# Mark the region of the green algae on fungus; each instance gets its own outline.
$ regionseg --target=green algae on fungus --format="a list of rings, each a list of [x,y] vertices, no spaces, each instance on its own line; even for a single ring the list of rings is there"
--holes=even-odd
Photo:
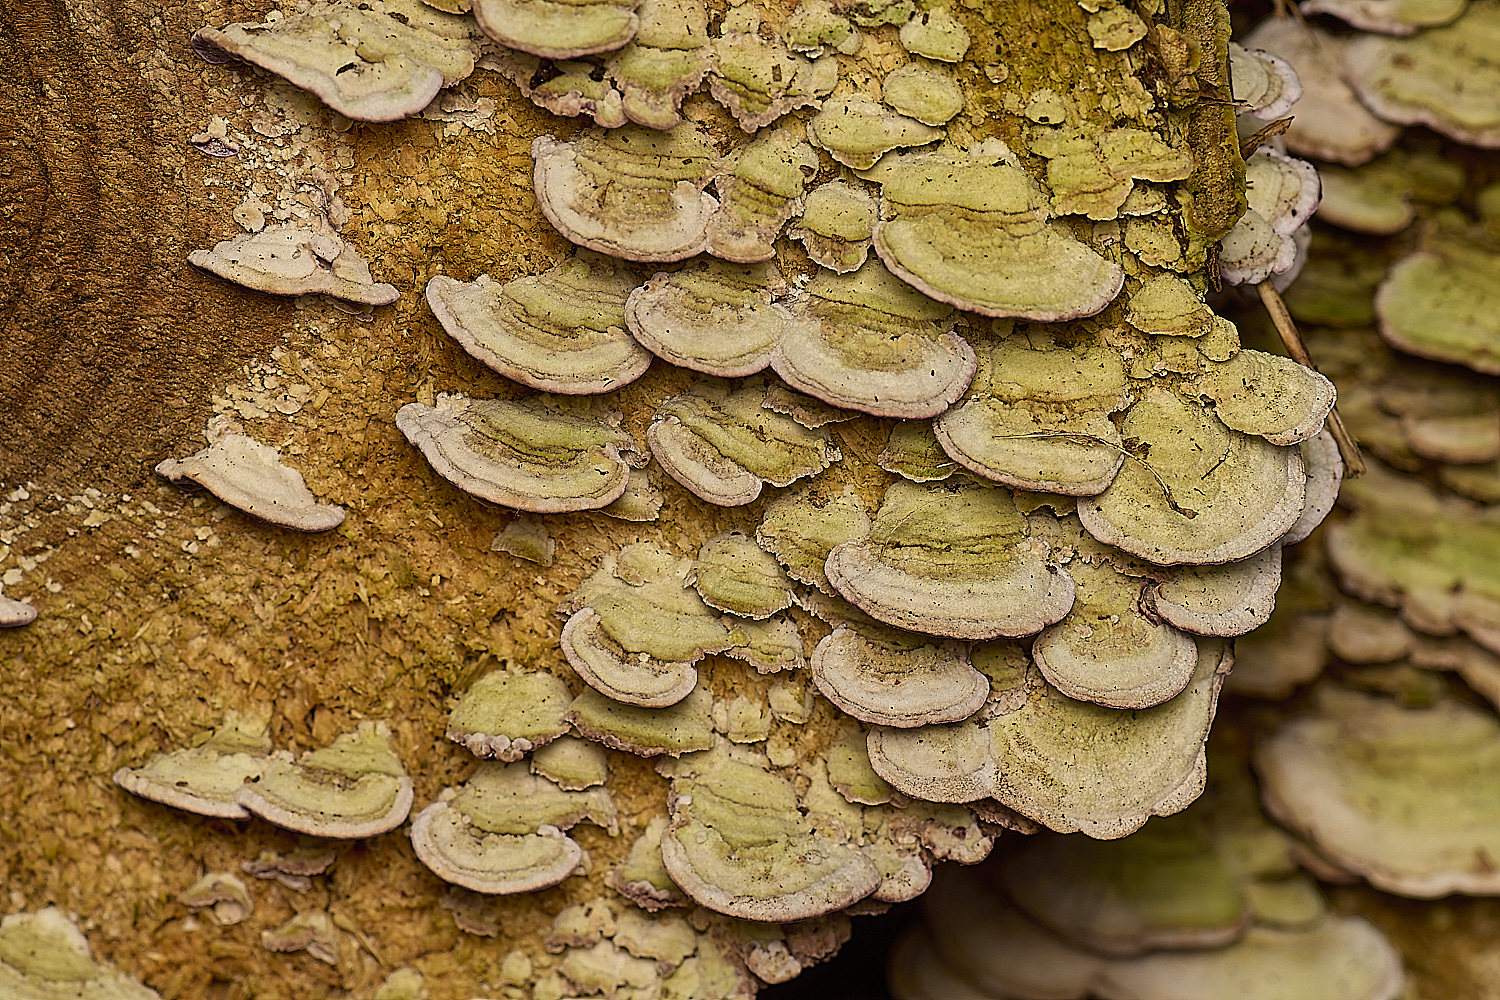
[[[799,323],[788,331],[772,353],[771,366],[790,386],[835,406],[888,417],[921,418],[936,416],[958,399],[973,378],[977,359],[967,342],[952,329],[956,318],[952,309],[917,292],[886,269],[879,261],[869,261],[849,276],[820,270],[806,286],[806,296],[795,310]]]
[[[769,365],[771,352],[795,321],[779,300],[789,289],[774,262],[742,265],[701,257],[677,271],[656,273],[647,283],[631,292],[626,305],[626,319],[633,337],[653,353],[676,366],[725,378],[743,377],[760,371]]]
[[[260,291],[287,296],[322,294],[364,305],[386,305],[398,300],[400,293],[393,285],[375,282],[367,263],[352,247],[333,233],[289,225],[272,227],[220,241],[212,250],[197,250],[188,255],[189,263],[240,285]]]
[[[1054,215],[1080,214],[1097,221],[1117,218],[1137,179],[1162,182],[1186,180],[1193,171],[1194,159],[1185,148],[1176,148],[1151,133],[1133,128],[1117,128],[1096,132],[1073,130],[1042,133],[1031,140],[1031,152],[1047,159],[1046,181],[1051,193],[1051,208]]]
[[[410,839],[419,859],[443,880],[485,894],[510,894],[535,891],[561,882],[587,863],[585,851],[564,832],[585,819],[614,832],[617,822],[615,805],[607,790],[565,791],[547,779],[531,773],[524,764],[490,763],[483,763],[463,786],[446,788],[439,800],[426,807],[413,821]]]
[[[756,500],[766,482],[779,487],[819,473],[843,457],[826,430],[807,428],[791,417],[765,408],[766,384],[751,381],[737,388],[726,382],[698,382],[685,393],[665,400],[657,409],[646,435],[652,452],[665,471],[699,498],[721,506],[740,506]]]
[[[1256,763],[1268,809],[1336,868],[1363,877],[1382,891],[1420,898],[1435,898],[1449,894],[1500,895],[1500,875],[1484,860],[1498,850],[1496,776],[1500,771],[1500,726],[1491,714],[1447,698],[1425,707],[1404,707],[1394,700],[1327,685],[1318,690],[1317,711],[1285,722],[1256,748]]]
[[[721,204],[711,226],[707,250],[716,257],[739,263],[751,263],[774,260],[776,253],[774,243],[788,219],[800,212],[807,181],[818,172],[818,157],[810,145],[782,129],[760,132],[749,144],[727,157],[714,182]]]
[[[917,483],[943,480],[954,474],[960,465],[946,453],[936,435],[931,421],[904,420],[895,424],[885,446],[877,457],[877,464],[883,469]]]
[[[716,152],[705,136],[692,124],[684,123],[664,133],[630,125],[610,130],[592,129],[565,143],[545,134],[532,143],[534,189],[539,208],[553,226],[573,244],[628,260],[662,262],[681,260],[705,250],[718,201],[702,191],[715,172]]]
[[[973,382],[956,404],[934,422],[934,431],[943,451],[961,466],[982,477],[1020,489],[1071,495],[1090,495],[1104,491],[1114,479],[1124,461],[1123,442],[1111,415],[1127,407],[1131,399],[1123,365],[1116,350],[1094,346],[1068,348],[1058,343],[1035,346],[1003,329],[976,342],[978,365]]]
[[[1483,235],[1460,232],[1438,232],[1421,241],[1420,248],[1393,265],[1374,297],[1382,335],[1397,349],[1426,358],[1463,365],[1481,373],[1500,376],[1500,248]]]
[[[475,400],[456,394],[438,394],[436,407],[414,402],[401,407],[396,416],[397,426],[441,475],[478,497],[520,510],[542,513],[597,509],[610,504],[625,492],[630,468],[646,462],[633,439],[619,428],[619,417],[592,401],[571,401],[566,397],[536,396],[515,400]]]
[[[811,658],[812,676],[819,691],[843,712],[863,722],[903,728],[960,721],[974,714],[983,706],[990,690],[986,677],[971,666],[968,650],[958,641],[937,641],[929,637],[879,625],[841,625],[818,643]]]
[[[673,881],[702,906],[743,919],[775,923],[807,919],[842,909],[876,891],[882,880],[876,865],[861,852],[818,830],[798,809],[797,796],[790,781],[774,773],[753,753],[732,750],[726,746],[661,766],[665,774],[673,779],[669,805],[673,819],[661,841],[662,860]]]
[[[586,689],[570,704],[567,719],[582,736],[610,748],[646,757],[665,754],[672,756],[711,748],[714,744],[711,714],[713,706],[713,696],[701,681],[686,698],[670,706],[654,709],[622,704],[591,688]]]
[[[713,41],[715,60],[710,79],[710,95],[734,116],[743,131],[753,133],[790,111],[811,105],[818,106],[838,83],[838,65],[835,58],[827,56],[813,59],[791,52],[778,40],[763,38],[760,33],[760,10],[752,4],[730,8],[721,21],[719,37]]]
[[[700,550],[693,569],[692,584],[704,601],[712,607],[741,617],[762,620],[792,604],[791,582],[771,554],[760,548],[752,538],[739,531],[729,531],[711,538]]]
[[[1035,667],[1027,668],[1021,704],[984,720],[909,729],[872,728],[867,743],[873,768],[899,792],[929,801],[970,802],[991,797],[1007,808],[1061,833],[1082,832],[1099,839],[1121,838],[1140,828],[1151,816],[1177,813],[1198,797],[1204,786],[1206,771],[1205,743],[1214,717],[1219,691],[1233,659],[1222,639],[1199,640],[1196,667],[1189,683],[1176,697],[1149,709],[1127,710],[1112,709],[1070,699],[1048,684]]]
[[[606,555],[598,571],[578,588],[558,610],[569,616],[561,635],[561,647],[570,665],[587,684],[616,701],[645,708],[664,708],[685,699],[698,683],[694,664],[708,653],[721,652],[736,644],[736,637],[717,612],[703,602],[689,584],[694,561],[675,558],[649,542],[626,546],[617,556]]]
[[[335,0],[310,4],[305,10],[259,24],[247,22],[226,25],[223,29],[203,28],[192,37],[195,50],[208,47],[255,64],[316,95],[332,109],[353,120],[391,122],[418,113],[431,102],[441,88],[453,86],[472,74],[479,49],[479,36],[472,19],[439,11],[416,0],[379,0],[362,3]]]
[[[473,0],[474,15],[484,33],[502,45],[548,59],[567,59],[619,49],[635,36],[641,23],[634,11],[641,0]]]
[[[620,94],[622,115],[639,125],[662,130],[673,128],[682,121],[680,107],[685,97],[696,89],[712,68],[713,50],[707,32],[707,10],[703,0],[644,0],[637,11],[641,26],[633,40],[610,58],[606,67]]]
[[[235,802],[269,823],[301,833],[334,839],[362,839],[388,832],[404,823],[410,811],[414,794],[413,785],[391,743],[391,732],[384,722],[365,721],[353,732],[342,735],[327,747],[305,753],[294,760],[289,752],[275,752],[264,762],[259,775],[248,780],[236,793]]]
[[[856,170],[867,170],[875,166],[887,152],[900,148],[926,145],[943,138],[943,130],[890,110],[866,95],[854,94],[827,101],[807,125],[807,137],[811,143],[825,150],[838,162]]]
[[[1328,14],[1339,18],[1355,28],[1368,32],[1401,36],[1412,35],[1422,29],[1451,23],[1467,9],[1470,0],[1304,0],[1300,9],[1306,14]]]
[[[948,153],[904,154],[882,166],[881,219],[876,228],[874,248],[893,273],[938,300],[985,315],[1053,321],[1090,316],[1104,309],[1121,291],[1124,269],[1094,252],[1058,223],[1050,222],[1049,198],[1002,144],[992,139],[975,147],[966,155]]]
[[[53,905],[34,913],[18,912],[6,915],[0,922],[0,995],[18,1000],[159,1000],[159,994],[130,977],[92,958],[87,939],[73,922]]]
[[[269,712],[246,714],[232,713],[219,728],[191,747],[156,755],[140,768],[120,768],[113,777],[115,783],[133,794],[180,809],[205,815],[236,819],[249,818],[250,813],[236,801],[236,795],[245,782],[259,776],[271,751],[269,735]]]
[[[963,639],[1030,635],[1061,619],[1073,603],[1073,582],[1067,573],[1046,561],[1047,543],[1033,536],[1010,491],[957,478],[948,481],[920,485],[901,480],[890,485],[866,536],[834,546],[825,563],[827,578],[844,597],[877,620],[919,633]]]
[[[834,181],[816,186],[805,198],[802,215],[787,235],[802,242],[809,257],[820,266],[841,273],[856,271],[865,263],[872,241],[875,221],[878,217],[878,203],[864,189],[844,181]]]
[[[650,366],[651,356],[628,333],[625,317],[626,298],[637,283],[635,277],[609,258],[584,251],[538,275],[522,277],[500,285],[485,274],[469,284],[441,274],[428,280],[426,298],[443,328],[474,357],[509,378],[543,391],[570,394],[596,394],[610,391],[637,379]]]
[[[446,730],[446,738],[464,746],[477,757],[513,762],[564,735],[569,730],[565,716],[572,699],[562,679],[548,673],[499,670],[485,674],[470,686],[449,715]]]
[[[758,544],[776,557],[795,581],[812,586],[825,595],[833,596],[836,592],[824,572],[824,565],[830,551],[840,543],[866,537],[872,522],[860,497],[851,489],[846,489],[837,496],[821,497],[806,489],[776,497],[767,504],[756,534]]]

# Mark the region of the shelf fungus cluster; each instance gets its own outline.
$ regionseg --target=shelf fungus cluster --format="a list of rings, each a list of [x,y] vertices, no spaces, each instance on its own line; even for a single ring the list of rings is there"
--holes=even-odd
[[[518,947],[488,979],[542,1000],[596,994],[695,1000],[751,995],[830,955],[847,932],[847,917],[923,895],[939,860],[979,863],[1004,831],[1050,831],[1030,875],[1085,873],[1134,855],[1115,841],[1190,806],[1206,786],[1207,742],[1234,641],[1271,617],[1282,576],[1282,548],[1306,538],[1333,506],[1343,466],[1324,429],[1336,395],[1317,372],[1239,343],[1239,330],[1208,304],[1216,266],[1231,284],[1291,277],[1319,197],[1311,167],[1269,146],[1244,161],[1235,129],[1234,102],[1269,121],[1285,113],[1301,88],[1286,61],[1229,45],[1227,21],[1090,1],[1061,11],[1100,90],[1051,87],[1030,55],[975,6],[906,0],[712,4],[702,0],[318,0],[264,21],[200,30],[195,47],[209,61],[246,60],[312,92],[339,116],[392,125],[349,132],[351,142],[428,126],[399,120],[458,101],[471,90],[533,102],[548,114],[592,120],[536,123],[542,112],[512,107],[505,132],[442,133],[442,155],[506,165],[508,190],[499,230],[524,222],[525,249],[457,221],[464,200],[505,200],[478,182],[452,187],[460,204],[394,274],[425,289],[395,306],[402,333],[423,338],[393,421],[406,500],[449,534],[483,525],[484,557],[525,585],[509,608],[475,592],[446,599],[486,607],[485,655],[444,681],[455,694],[439,748],[456,757],[406,828],[414,854],[434,877],[453,884],[443,904],[465,932],[532,940],[512,927],[512,913],[546,911],[545,960]],[[1095,938],[1008,884],[1014,906],[953,885],[936,908],[958,944],[1003,924],[1084,978],[1035,996],[1085,996],[1113,977],[1219,976],[1320,953],[1347,1000],[1389,1000],[1400,972],[1382,939],[1360,921],[1332,916],[1282,855],[1257,868],[1194,823],[1148,826],[1176,890],[1194,884],[1189,850],[1211,842],[1209,931],[1148,928],[1124,941]],[[226,820],[256,817],[312,837],[373,838],[404,825],[415,793],[382,723],[298,757],[271,750],[264,719],[236,719],[191,746],[117,774],[138,795]],[[194,255],[193,262],[272,293],[393,303],[332,224],[316,231],[272,227]],[[162,473],[200,481],[225,499],[280,524],[329,515],[249,438],[228,437]],[[1491,639],[1500,626],[1470,593],[1425,598],[1424,612]],[[308,916],[267,946],[338,958],[335,918]],[[196,886],[190,898],[229,911],[240,897],[220,884]],[[275,503],[242,484],[251,458]],[[406,259],[368,233],[379,266]],[[1057,891],[1108,897],[1110,887],[1069,885]]]
[[[890,984],[898,1000],[1174,1000],[1186,997],[1234,995],[1252,1000],[1395,1000],[1406,983],[1401,958],[1390,941],[1369,920],[1333,912],[1312,879],[1298,870],[1296,845],[1257,813],[1248,781],[1235,775],[1235,760],[1216,760],[1216,784],[1201,803],[1172,818],[1154,821],[1130,839],[1103,843],[1076,836],[1042,835],[1003,859],[993,859],[973,872],[945,872],[923,900],[924,921],[899,941],[891,956]]]

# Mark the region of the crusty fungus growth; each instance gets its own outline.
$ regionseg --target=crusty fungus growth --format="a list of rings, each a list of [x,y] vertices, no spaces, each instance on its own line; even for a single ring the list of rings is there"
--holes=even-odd
[[[88,941],[76,924],[53,905],[36,912],[14,912],[0,918],[0,996],[24,1000],[161,1000],[157,992],[142,985],[135,979],[91,957]]]
[[[730,156],[713,182],[720,198],[720,208],[712,223],[707,250],[715,256],[738,264],[773,260],[777,254],[774,243],[788,219],[800,212],[808,179],[817,173],[818,159],[813,148],[784,129],[761,132],[753,141]]]
[[[661,708],[680,702],[692,692],[697,682],[696,662],[709,653],[720,652],[736,644],[736,637],[716,612],[701,600],[688,583],[694,561],[676,558],[647,542],[624,547],[618,556],[606,555],[600,569],[558,609],[569,617],[562,631],[561,645],[568,662],[584,681],[608,697],[626,704],[648,708]]]
[[[1051,210],[1054,215],[1082,214],[1092,219],[1105,220],[1118,217],[1137,180],[1160,182],[1185,180],[1193,171],[1193,158],[1186,149],[1177,148],[1148,132],[1139,129],[1117,128],[1094,134],[1076,128],[1038,136],[1031,144],[1033,153],[1047,158],[1046,184],[1051,190]]]
[[[211,250],[197,250],[188,255],[189,263],[233,282],[255,290],[286,296],[324,294],[351,302],[373,306],[393,303],[401,294],[393,285],[375,282],[366,261],[349,245],[332,232],[307,229],[296,225],[270,227],[222,241]]]
[[[943,138],[943,130],[897,113],[866,96],[856,94],[827,101],[807,125],[807,136],[810,142],[826,151],[838,162],[856,170],[868,170],[893,149],[927,145]]]
[[[569,732],[566,716],[571,700],[566,684],[558,677],[544,672],[525,673],[501,670],[486,674],[472,684],[449,715],[446,734],[448,739],[463,745],[477,757],[493,757],[511,763]]]
[[[549,222],[573,244],[629,260],[661,263],[688,258],[707,248],[711,224],[719,206],[717,200],[702,191],[714,174],[715,149],[692,124],[684,123],[664,133],[630,125],[611,130],[589,130],[570,143],[543,136],[533,141],[534,184],[538,205]]]
[[[920,485],[901,480],[889,486],[867,536],[835,545],[824,564],[827,578],[842,595],[871,616],[892,625],[922,633],[964,639],[1030,635],[1061,619],[1073,604],[1074,588],[1068,573],[1046,562],[1047,543],[1033,536],[1010,491],[957,477],[948,481]]]
[[[503,375],[543,391],[571,394],[596,394],[610,391],[637,379],[650,366],[651,356],[626,330],[625,300],[638,282],[611,259],[584,251],[543,273],[499,284],[484,274],[469,284],[441,274],[433,277],[427,284],[427,300],[444,329],[469,353]]]
[[[807,428],[790,416],[765,408],[766,385],[752,380],[735,389],[725,382],[700,382],[659,404],[646,436],[654,457],[672,477],[700,498],[722,506],[741,506],[758,498],[765,483],[784,487],[799,479],[819,473],[842,457],[826,430]]]
[[[1166,388],[1150,388],[1128,412],[1120,431],[1150,447],[1124,465],[1116,479],[1100,496],[1080,499],[1077,511],[1085,527],[1097,540],[1159,565],[1198,565],[1237,561],[1260,551],[1280,539],[1299,519],[1306,499],[1306,477],[1299,451],[1228,429],[1209,409]]]
[[[411,840],[418,857],[441,879],[484,894],[508,894],[529,892],[559,883],[588,862],[582,848],[564,832],[585,819],[611,831],[617,830],[616,808],[608,790],[567,791],[521,764],[490,763],[483,763],[461,787],[445,789],[439,800],[424,808],[412,822]]]
[[[771,554],[760,548],[752,538],[739,531],[729,531],[711,538],[700,550],[693,570],[692,583],[705,603],[722,611],[756,620],[764,619],[792,605],[791,582]]]
[[[1318,688],[1316,712],[1289,720],[1257,747],[1256,761],[1268,810],[1293,831],[1306,838],[1320,857],[1339,870],[1362,877],[1384,891],[1423,899],[1455,894],[1500,895],[1500,873],[1482,859],[1495,856],[1498,797],[1492,789],[1500,770],[1500,727],[1493,715],[1448,698],[1424,706],[1404,707],[1394,700],[1328,685]]]
[[[1065,347],[1032,339],[1031,344],[1000,329],[999,335],[975,340],[978,365],[974,380],[962,398],[933,424],[943,451],[961,466],[982,477],[1022,489],[1071,495],[1091,495],[1104,491],[1115,478],[1124,460],[1123,440],[1111,415],[1125,408],[1131,399],[1124,368],[1117,351],[1100,346]]]
[[[838,63],[833,57],[813,59],[791,52],[778,40],[762,37],[759,7],[746,4],[730,8],[721,21],[719,37],[713,41],[715,61],[710,82],[710,94],[732,114],[746,133],[753,133],[794,109],[819,104],[838,82]]]
[[[1010,150],[997,140],[989,140],[962,154],[945,152],[905,154],[881,165],[881,218],[876,230],[874,248],[892,272],[934,298],[981,314],[1053,321],[1093,315],[1109,304],[1121,290],[1125,273],[1120,266],[1100,256],[1051,219],[1050,198],[1022,168]]]
[[[473,12],[485,34],[502,45],[548,59],[572,59],[591,54],[616,50],[631,41],[641,25],[635,10],[641,0],[473,0]]]
[[[1163,704],[1140,710],[1113,710],[1067,698],[1046,682],[1036,668],[1025,668],[1019,706],[995,713],[989,720],[909,729],[873,728],[869,735],[869,755],[874,769],[899,792],[930,801],[968,802],[991,797],[1008,808],[1059,832],[1083,832],[1094,838],[1111,839],[1131,834],[1153,816],[1181,811],[1203,791],[1206,771],[1205,743],[1215,712],[1218,694],[1233,659],[1222,640],[1200,640],[1195,673],[1181,693]]]
[[[645,458],[632,438],[619,428],[619,416],[594,402],[542,395],[513,400],[477,400],[457,394],[438,394],[435,407],[418,402],[404,405],[395,416],[398,429],[417,446],[439,474],[475,496],[520,510],[542,513],[597,509],[608,505],[625,493],[631,467],[643,465]]]
[[[672,880],[700,905],[743,919],[776,922],[806,919],[839,910],[874,892],[881,883],[880,871],[867,856],[819,831],[798,811],[797,796],[790,781],[774,773],[752,752],[730,750],[726,744],[710,752],[689,756],[661,768],[673,780],[669,805],[673,821],[661,839],[661,857]]]
[[[198,30],[192,41],[197,51],[214,51],[247,60],[315,94],[332,109],[351,119],[375,122],[393,121],[418,113],[431,102],[441,88],[453,86],[473,73],[480,38],[472,19],[443,12],[417,0],[380,0],[374,3],[358,3],[351,0],[326,0],[305,5],[302,11],[257,24],[248,22]]]
[[[365,721],[353,732],[342,735],[331,746],[305,753],[294,761],[289,752],[279,751],[265,761],[258,775],[239,787],[235,802],[249,812],[285,829],[327,838],[354,839],[372,837],[399,827],[409,815],[413,798],[413,785],[391,743],[391,733],[385,723]]]
[[[771,366],[790,386],[837,406],[890,417],[920,418],[936,416],[961,396],[974,374],[977,359],[966,341],[953,331],[953,310],[922,295],[890,273],[879,261],[870,261],[849,276],[820,271],[806,287],[807,298],[798,306],[799,324],[788,332],[772,353]]]
[[[777,299],[787,293],[787,285],[773,263],[739,265],[702,257],[677,271],[659,273],[630,293],[626,306],[626,320],[637,341],[670,364],[722,377],[741,377],[759,372],[769,365],[772,348],[793,328],[793,316]]]
[[[239,432],[236,424],[220,419],[211,420],[206,433],[210,446],[182,460],[165,459],[155,467],[156,474],[176,484],[193,483],[207,489],[221,500],[267,522],[307,532],[325,531],[338,527],[345,519],[345,509],[336,505],[319,503],[306,485],[301,473],[283,463],[277,451]]]
[[[845,713],[864,722],[903,728],[960,721],[980,710],[989,694],[989,680],[971,665],[967,649],[960,642],[936,640],[885,626],[861,625],[839,627],[818,643],[811,658],[812,676],[819,690]]]
[[[834,181],[816,186],[805,198],[801,217],[789,231],[789,236],[802,242],[809,257],[821,266],[840,273],[856,271],[865,263],[872,241],[875,222],[878,217],[878,205],[874,198],[862,188],[845,181]]]
[[[269,734],[269,713],[243,716],[232,712],[224,723],[196,746],[157,755],[139,768],[121,768],[112,776],[115,783],[133,794],[183,810],[209,816],[236,819],[249,818],[250,813],[235,800],[243,784],[261,775],[271,749]]]

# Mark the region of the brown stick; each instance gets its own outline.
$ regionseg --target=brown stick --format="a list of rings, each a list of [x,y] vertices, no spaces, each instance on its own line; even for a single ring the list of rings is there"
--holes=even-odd
[[[1281,297],[1269,279],[1257,284],[1256,289],[1290,357],[1307,368],[1317,372],[1317,367],[1307,351],[1294,322]],[[1328,415],[1327,426],[1336,443],[1348,477],[1353,478],[1363,475],[1366,470],[1358,444],[1345,426],[1335,406]]]

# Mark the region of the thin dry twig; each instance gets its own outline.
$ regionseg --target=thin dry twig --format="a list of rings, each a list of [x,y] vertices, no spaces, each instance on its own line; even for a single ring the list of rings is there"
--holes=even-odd
[[[1283,134],[1294,120],[1294,116],[1287,116],[1273,121],[1242,141],[1240,151],[1242,159],[1247,159],[1262,145],[1274,137]]]
[[[1256,289],[1290,357],[1307,368],[1317,372],[1317,367],[1303,343],[1295,324],[1280,295],[1268,279],[1257,284]],[[1327,426],[1335,441],[1349,477],[1353,478],[1364,474],[1366,469],[1358,444],[1345,426],[1335,406],[1330,412],[1327,419]]]

